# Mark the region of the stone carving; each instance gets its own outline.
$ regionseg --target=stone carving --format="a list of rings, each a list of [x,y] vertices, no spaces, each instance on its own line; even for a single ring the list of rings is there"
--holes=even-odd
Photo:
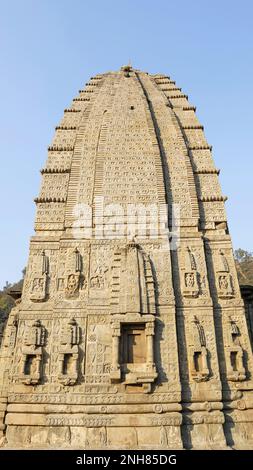
[[[9,447],[41,447],[122,448],[136,449],[203,448],[253,447],[252,428],[253,393],[252,389],[253,357],[237,282],[222,193],[208,143],[192,106],[185,95],[168,76],[148,74],[134,69],[129,65],[125,70],[101,74],[93,78],[65,112],[48,151],[48,159],[42,173],[41,191],[36,199],[37,214],[21,301],[2,327],[0,351],[0,437],[5,436]],[[121,213],[116,221],[113,213]]]
[[[148,393],[152,390],[150,385],[158,376],[154,359],[154,328],[155,318],[150,315],[114,315],[112,321],[112,363],[110,376],[113,383],[122,382],[126,385],[129,384],[142,384],[144,392]]]
[[[226,349],[226,353],[227,359],[226,357],[227,367],[227,379],[234,382],[243,381],[246,379],[246,373],[244,365],[244,354],[243,349],[240,342],[240,336],[241,336],[239,328],[235,321],[229,316],[228,323],[227,333],[228,337],[228,344]]]
[[[197,297],[199,293],[198,276],[196,262],[195,258],[193,253],[189,247],[187,247],[187,250],[185,254],[185,264],[184,268],[182,272],[182,277],[183,293],[184,297]]]
[[[76,248],[74,252],[75,265],[75,269],[74,272],[68,273],[66,277],[66,283],[65,294],[66,298],[74,298],[78,297],[81,280],[82,263],[82,259],[80,254],[77,248]]]
[[[64,385],[73,385],[77,382],[78,378],[79,360],[79,351],[80,333],[80,329],[75,319],[72,318],[65,323],[62,328],[60,343],[59,354],[59,375],[58,377],[60,382]]]
[[[44,249],[42,252],[42,259],[41,261],[42,265],[41,272],[36,273],[31,282],[31,291],[30,298],[32,301],[39,302],[44,301],[46,300],[47,290],[46,292],[47,286],[47,282],[49,266],[49,261],[47,256],[46,255]]]
[[[129,242],[124,248],[115,250],[111,273],[111,299],[112,313],[123,313],[121,312],[148,314],[156,314],[155,297],[155,285],[150,258],[140,246],[134,242]],[[127,285],[128,289],[123,288]]]
[[[108,271],[108,268],[105,266],[97,265],[96,269],[94,270],[93,274],[90,279],[90,286],[91,288],[100,289],[104,289],[105,285],[105,276]]]
[[[21,374],[20,377],[22,382],[27,385],[37,385],[40,381],[42,377],[43,353],[43,347],[45,344],[45,337],[46,333],[45,329],[39,320],[36,321],[29,324],[26,327],[23,346],[22,349]]]
[[[223,251],[221,250],[220,249],[218,256],[218,269],[217,273],[218,291],[218,296],[223,299],[226,299],[234,297],[234,292],[232,282],[232,278],[229,269],[229,267],[227,259]]]
[[[208,364],[208,352],[206,346],[206,340],[203,326],[200,323],[197,317],[195,316],[192,322],[192,336],[193,346],[191,349],[191,360],[190,367],[191,375],[194,381],[199,382],[208,381],[210,374]]]

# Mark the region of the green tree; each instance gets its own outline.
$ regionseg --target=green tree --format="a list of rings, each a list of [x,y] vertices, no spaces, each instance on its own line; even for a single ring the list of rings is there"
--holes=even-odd
[[[242,263],[247,261],[251,261],[253,259],[253,255],[252,252],[249,252],[240,248],[238,248],[238,249],[234,251],[234,255],[235,259],[238,263]]]

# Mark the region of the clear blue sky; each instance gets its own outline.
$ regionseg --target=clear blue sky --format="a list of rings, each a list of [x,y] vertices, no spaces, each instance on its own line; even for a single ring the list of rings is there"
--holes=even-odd
[[[82,0],[1,0],[0,5],[0,57],[1,69],[0,82],[1,104],[0,120],[1,140],[1,173],[0,288],[8,281],[13,282],[20,278],[21,271],[27,262],[29,239],[33,232],[35,208],[33,198],[38,194],[40,181],[39,169],[44,165],[47,153],[47,147],[64,110],[91,75],[110,70],[116,70],[131,59],[133,66],[153,73],[160,72],[170,75],[190,98],[191,103],[197,106],[198,117],[205,128],[207,139],[213,147],[213,154],[217,167],[222,169],[220,178],[224,195],[229,197],[226,205],[234,247],[253,250],[252,234],[253,230],[252,203],[253,171],[252,139],[253,93],[252,87],[253,57],[253,2],[249,0],[234,1],[220,0],[181,0],[124,0],[90,1]]]

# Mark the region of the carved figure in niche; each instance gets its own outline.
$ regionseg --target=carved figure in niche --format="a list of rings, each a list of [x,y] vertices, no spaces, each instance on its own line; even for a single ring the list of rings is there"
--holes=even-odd
[[[78,377],[79,363],[79,351],[80,333],[80,329],[75,319],[73,317],[71,320],[67,321],[65,325],[63,325],[61,333],[61,337],[59,351],[59,381],[64,385],[74,385],[77,381]]]
[[[206,340],[203,326],[200,323],[197,317],[195,315],[192,324],[192,336],[193,346],[191,349],[191,356],[190,369],[192,378],[197,382],[207,381],[209,379],[210,373],[208,365],[208,359],[207,361],[208,352],[206,346]]]
[[[218,296],[221,298],[232,298],[234,295],[231,275],[229,271],[229,267],[227,259],[223,251],[221,250],[220,249],[218,256],[218,269],[217,273],[218,285]]]
[[[184,297],[197,297],[199,294],[198,275],[197,271],[197,267],[195,257],[193,253],[189,247],[187,247],[187,251],[185,255],[185,266],[183,271],[182,282],[183,286],[182,287]]]
[[[77,297],[79,293],[80,284],[81,280],[82,262],[82,258],[77,248],[76,248],[74,252],[75,268],[75,272],[72,272],[67,275],[66,282],[65,294],[67,298],[70,298]]]
[[[72,297],[78,292],[79,288],[79,275],[71,274],[67,277],[67,278],[66,295],[68,297]]]
[[[10,349],[14,349],[16,341],[17,332],[18,326],[18,315],[14,315],[11,325],[9,339],[9,347]]]
[[[185,276],[185,286],[188,287],[193,287],[195,283],[195,281],[193,273],[186,273]]]
[[[106,274],[108,271],[108,267],[97,265],[97,266],[90,280],[90,287],[93,288],[100,289],[104,289],[105,287],[105,282]]]
[[[220,276],[219,279],[219,288],[222,290],[227,290],[228,288],[228,282],[226,277],[224,276]]]
[[[246,373],[244,365],[244,356],[243,349],[240,342],[240,331],[235,321],[233,321],[231,317],[229,317],[228,332],[228,345],[226,349],[227,363],[227,376],[228,380],[233,381],[244,381],[246,378]]]
[[[44,249],[42,252],[42,268],[40,273],[36,273],[34,277],[31,282],[31,292],[30,299],[37,302],[46,300],[46,294],[47,280],[49,268],[49,261],[47,256],[46,255]]]
[[[36,320],[33,324],[26,327],[24,338],[24,344],[22,348],[21,377],[22,382],[28,385],[34,385],[38,384],[41,378],[42,371],[43,355],[43,347],[45,344],[45,336],[46,332],[40,321],[41,320]]]

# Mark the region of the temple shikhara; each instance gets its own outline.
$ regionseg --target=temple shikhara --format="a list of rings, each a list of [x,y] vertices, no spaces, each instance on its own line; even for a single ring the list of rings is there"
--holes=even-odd
[[[47,161],[42,171],[42,185],[36,201],[35,235],[31,237],[29,257],[21,299],[17,300],[7,320],[0,348],[0,434],[2,446],[26,448],[139,449],[200,449],[253,448],[253,357],[243,303],[240,292],[224,206],[226,198],[221,191],[218,179],[219,171],[214,165],[211,148],[188,98],[168,76],[138,71],[129,65],[115,71],[93,76],[65,111],[48,151]]]

